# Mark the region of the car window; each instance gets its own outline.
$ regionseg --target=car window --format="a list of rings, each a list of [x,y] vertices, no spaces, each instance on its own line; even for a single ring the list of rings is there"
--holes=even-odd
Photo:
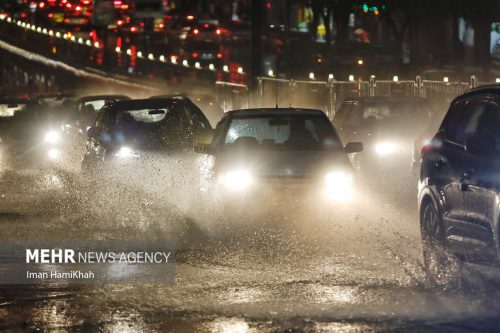
[[[342,146],[338,137],[332,126],[327,120],[320,116],[310,115],[271,115],[269,116],[247,117],[235,118],[231,120],[224,142],[225,148],[244,147],[249,149],[276,150],[313,150],[336,149]]]
[[[467,105],[461,115],[455,119],[451,120],[449,125],[451,130],[449,134],[448,139],[456,143],[465,145],[467,138],[477,133],[479,121],[484,116],[486,109],[487,103],[482,101],[476,101]]]
[[[478,135],[484,138],[488,138],[488,143],[492,145],[493,151],[497,156],[500,151],[500,107],[495,103],[489,102],[485,107],[483,112],[479,116],[471,118],[468,129],[472,135]]]
[[[441,130],[446,132],[446,139],[452,140],[455,134],[455,130],[457,123],[460,119],[465,109],[466,104],[466,100],[460,100],[452,103],[441,124],[440,129]]]

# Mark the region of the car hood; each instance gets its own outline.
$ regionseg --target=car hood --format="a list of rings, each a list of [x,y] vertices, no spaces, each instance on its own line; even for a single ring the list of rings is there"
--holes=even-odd
[[[217,159],[217,169],[222,171],[227,170],[248,170],[259,177],[308,177],[317,175],[333,169],[352,169],[351,165],[347,156],[343,151],[333,151],[329,152],[319,151],[263,151],[247,151],[243,152],[226,152],[221,154]]]

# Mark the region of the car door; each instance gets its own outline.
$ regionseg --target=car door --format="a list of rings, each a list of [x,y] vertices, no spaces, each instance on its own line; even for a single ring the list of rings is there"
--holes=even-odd
[[[87,149],[87,153],[93,158],[97,160],[104,160],[107,150],[107,146],[109,145],[111,138],[109,130],[110,126],[111,118],[111,110],[107,109],[97,115],[93,128],[95,129],[94,134],[98,135],[90,135],[88,138]]]
[[[468,104],[465,100],[453,102],[444,120],[440,130],[433,140],[436,142],[435,147],[426,152],[421,169],[422,179],[428,179],[429,184],[440,197],[443,204],[442,209],[443,219],[445,230],[455,221],[460,221],[464,214],[463,194],[460,188],[460,182],[463,171],[462,156],[464,152],[464,146],[457,141],[457,136],[460,132],[457,127]]]
[[[461,188],[464,198],[464,205],[467,212],[464,217],[467,228],[464,238],[469,242],[474,250],[479,250],[493,245],[493,234],[496,212],[497,198],[496,194],[499,186],[498,172],[500,168],[497,153],[500,146],[500,107],[498,102],[485,98],[482,103],[484,107],[477,112],[470,115],[466,130],[464,141],[467,146],[473,136],[487,136],[492,139],[491,144],[485,143],[487,149],[467,149],[464,156],[465,169],[461,181]]]

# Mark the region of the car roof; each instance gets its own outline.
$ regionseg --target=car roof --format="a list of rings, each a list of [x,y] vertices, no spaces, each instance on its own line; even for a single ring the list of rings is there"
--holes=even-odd
[[[109,106],[114,109],[120,111],[139,110],[144,109],[148,109],[161,108],[167,106],[172,105],[172,103],[180,102],[184,102],[184,99],[174,98],[149,98],[145,99],[136,99],[117,101],[112,101]]]
[[[468,90],[461,95],[456,98],[460,98],[478,94],[493,94],[500,95],[500,84],[489,84],[491,85],[478,86],[480,87],[473,88]]]
[[[351,103],[356,102],[360,103],[371,102],[379,102],[384,101],[399,102],[403,101],[414,102],[424,102],[428,101],[425,98],[417,96],[372,96],[368,97],[363,97],[349,98],[344,100],[344,102]]]
[[[129,97],[125,95],[93,95],[89,96],[85,96],[81,97],[79,101],[81,102],[85,102],[95,100],[119,100],[117,99],[124,100],[130,100],[130,97]]]
[[[255,108],[251,109],[246,109],[236,110],[225,112],[231,116],[247,116],[268,115],[270,114],[289,115],[305,114],[310,115],[322,115],[326,114],[323,111],[314,109],[292,108]]]
[[[166,94],[164,95],[154,95],[149,97],[149,99],[168,99],[185,100],[190,100],[186,95],[182,94]]]
[[[76,98],[76,96],[71,94],[39,94],[41,95],[37,95],[33,98],[38,99],[45,99],[56,98],[61,99]]]

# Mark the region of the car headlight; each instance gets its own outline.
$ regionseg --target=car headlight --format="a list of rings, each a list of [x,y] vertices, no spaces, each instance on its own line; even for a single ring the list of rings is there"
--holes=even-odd
[[[130,147],[124,146],[123,145],[115,154],[115,156],[120,157],[131,157],[138,156]]]
[[[339,170],[330,172],[326,176],[325,180],[326,186],[326,192],[328,197],[336,201],[347,201],[353,196],[354,190],[353,178],[351,173],[346,171]]]
[[[380,142],[375,145],[375,152],[379,155],[389,155],[395,153],[397,150],[397,145],[391,142]]]
[[[53,144],[58,142],[60,140],[60,136],[58,132],[54,131],[50,131],[48,132],[47,132],[44,138],[44,141],[47,143]]]
[[[247,189],[253,183],[253,179],[251,175],[248,171],[244,170],[236,170],[232,171],[228,171],[222,174],[221,179],[222,183],[227,189],[235,191],[241,191]]]
[[[60,152],[59,150],[55,148],[50,148],[52,149],[49,149],[47,153],[49,158],[52,159],[56,159],[60,156]]]

